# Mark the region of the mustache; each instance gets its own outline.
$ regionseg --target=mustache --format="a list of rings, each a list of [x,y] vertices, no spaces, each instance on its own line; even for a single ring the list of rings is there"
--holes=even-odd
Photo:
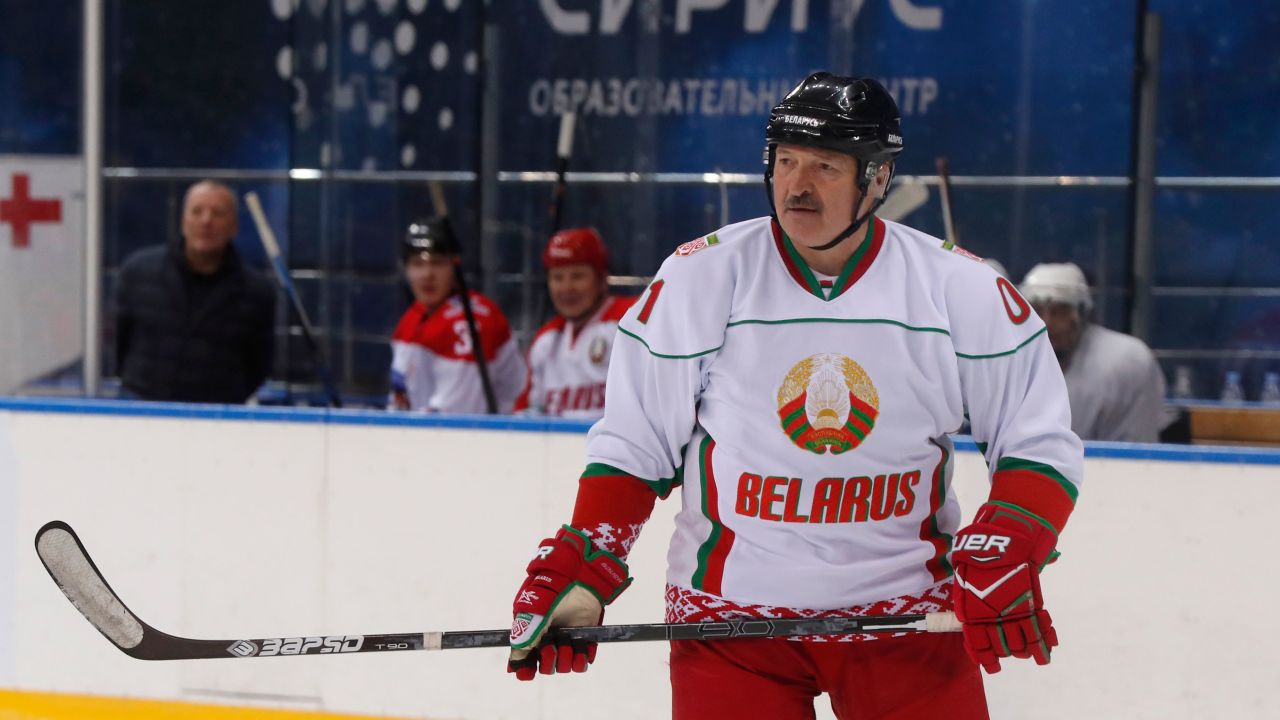
[[[788,196],[784,202],[784,209],[788,210],[793,209],[801,209],[821,211],[821,204],[808,193],[798,195]]]

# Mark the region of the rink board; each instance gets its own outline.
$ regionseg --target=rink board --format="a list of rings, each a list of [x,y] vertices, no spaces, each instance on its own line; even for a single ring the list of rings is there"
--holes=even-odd
[[[476,719],[594,717],[603,706],[618,720],[668,716],[666,648],[658,643],[605,646],[590,674],[519,683],[505,674],[501,649],[326,657],[148,663],[125,657],[87,624],[51,583],[31,548],[35,530],[47,520],[63,519],[75,527],[108,580],[136,614],[158,629],[189,637],[233,638],[501,628],[507,624],[512,594],[536,542],[569,516],[582,462],[585,424],[512,419],[416,418],[355,411],[291,410],[0,400],[0,687],[38,693],[127,698],[396,717]],[[986,680],[994,717],[1224,718],[1280,716],[1280,667],[1271,658],[1274,630],[1248,613],[1275,598],[1272,509],[1280,503],[1280,451],[1099,445],[1088,451],[1086,484],[1060,547],[1064,557],[1042,576],[1046,596],[1063,644],[1048,669],[1018,662]],[[631,558],[635,585],[608,611],[608,622],[660,622],[666,542],[678,498],[660,504]],[[956,488],[968,516],[985,495],[986,467],[965,442],[956,457]],[[0,694],[0,711],[15,696]]]

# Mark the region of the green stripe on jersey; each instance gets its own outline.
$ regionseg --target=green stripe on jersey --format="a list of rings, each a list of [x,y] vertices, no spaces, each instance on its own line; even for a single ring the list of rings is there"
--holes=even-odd
[[[726,327],[730,328],[738,326],[751,324],[772,325],[812,323],[847,324],[886,324],[896,326],[910,331],[938,333],[944,335],[951,335],[948,331],[941,328],[912,326],[895,320],[876,318],[837,318],[803,317],[775,320],[753,319],[747,319],[730,322]]]
[[[649,487],[661,498],[666,499],[673,488],[683,484],[683,467],[677,468],[672,477],[655,480],[647,480],[610,465],[602,463],[588,463],[581,476],[582,478],[595,477],[624,476],[633,478]]]
[[[667,359],[691,359],[712,353],[720,349],[723,345],[706,350],[690,354],[666,354],[655,352],[644,339],[620,326],[617,329],[622,334],[640,342],[650,354],[656,357]]]
[[[1074,505],[1078,495],[1078,488],[1056,469],[1047,464],[1011,456],[1004,456],[998,461],[996,471],[1009,470],[1019,470],[1033,472],[1055,481],[1060,484]]]
[[[699,480],[701,488],[701,509],[703,516],[711,523],[711,530],[707,538],[698,549],[697,556],[697,567],[691,579],[694,589],[703,590],[705,578],[708,568],[708,561],[710,554],[720,539],[722,527],[709,505],[707,488],[708,476],[706,465],[708,450],[711,440],[709,434],[702,441],[698,454],[700,476]]]
[[[1043,327],[1011,350],[989,354],[968,354],[956,352],[957,357],[970,360],[989,359],[1010,355],[1015,353],[1030,343],[1042,334],[1047,333],[1047,327]]]

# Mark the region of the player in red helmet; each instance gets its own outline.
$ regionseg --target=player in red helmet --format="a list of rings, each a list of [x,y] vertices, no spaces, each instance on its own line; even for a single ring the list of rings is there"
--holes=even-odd
[[[516,404],[516,410],[540,414],[598,420],[603,415],[605,382],[610,352],[618,322],[635,298],[609,295],[607,284],[607,250],[598,232],[592,228],[571,228],[556,233],[547,244],[543,256],[551,299],[557,315],[538,331],[529,349],[529,376],[524,391]]]

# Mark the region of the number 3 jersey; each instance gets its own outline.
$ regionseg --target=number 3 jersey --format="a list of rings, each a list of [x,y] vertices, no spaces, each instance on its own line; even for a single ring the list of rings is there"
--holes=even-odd
[[[668,584],[743,605],[823,609],[845,608],[927,591],[952,575],[947,554],[961,515],[951,486],[952,434],[967,419],[992,471],[992,500],[1019,505],[1060,530],[1072,508],[1082,473],[1082,444],[1071,431],[1065,383],[1042,323],[1010,283],[966,252],[944,248],[942,241],[898,224],[873,219],[857,250],[837,278],[813,274],[777,225],[763,218],[732,225],[682,246],[664,264],[648,290],[621,320],[608,374],[605,417],[591,429],[574,524],[588,529],[602,546],[631,530],[615,550],[625,554],[646,511],[611,523],[626,494],[622,480],[665,497],[677,485],[684,489],[668,559]]]
[[[456,294],[430,312],[421,302],[414,302],[398,322],[392,337],[391,392],[407,396],[411,410],[456,413],[483,413],[487,410],[485,397],[473,350],[473,345],[460,298]],[[481,294],[473,292],[469,295],[499,412],[510,412],[525,377],[525,365],[506,318],[496,304]]]

